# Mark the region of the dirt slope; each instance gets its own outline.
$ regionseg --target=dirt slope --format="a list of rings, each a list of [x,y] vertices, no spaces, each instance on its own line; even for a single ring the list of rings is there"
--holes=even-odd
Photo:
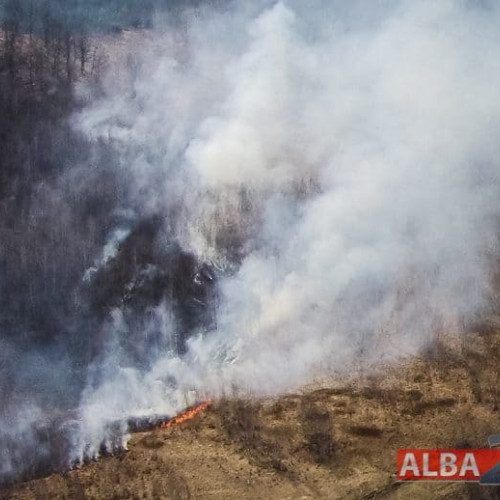
[[[491,499],[500,498],[497,488],[473,485],[418,483],[402,484],[395,482],[395,455],[397,447],[485,447],[487,435],[500,432],[500,390],[499,386],[500,356],[500,318],[493,317],[463,338],[442,338],[425,355],[343,386],[316,388],[270,400],[257,401],[235,400],[219,401],[209,410],[194,420],[176,428],[136,434],[132,438],[129,451],[119,456],[105,458],[74,471],[17,485],[0,491],[0,498],[23,499],[293,499],[325,498],[332,499],[417,499],[450,498]]]

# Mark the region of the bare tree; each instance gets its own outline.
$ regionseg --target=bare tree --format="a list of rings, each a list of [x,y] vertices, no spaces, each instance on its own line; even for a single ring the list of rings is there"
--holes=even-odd
[[[78,53],[80,66],[80,72],[82,76],[85,74],[85,66],[89,58],[90,48],[91,50],[90,42],[88,36],[84,33],[78,37],[77,46]]]

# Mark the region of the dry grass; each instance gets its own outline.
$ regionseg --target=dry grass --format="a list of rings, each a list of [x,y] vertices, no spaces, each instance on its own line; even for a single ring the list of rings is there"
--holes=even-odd
[[[395,450],[400,447],[485,447],[488,435],[500,431],[499,401],[500,319],[493,318],[484,325],[478,325],[462,338],[441,339],[425,353],[398,366],[388,367],[346,386],[317,388],[271,400],[252,401],[223,399],[198,418],[180,427],[137,434],[133,437],[129,452],[117,457],[108,457],[77,470],[22,484],[2,490],[1,498],[24,499],[155,499],[235,498],[242,499],[271,498],[422,499],[437,498],[500,499],[497,488],[475,485],[418,483],[402,484],[395,482]]]

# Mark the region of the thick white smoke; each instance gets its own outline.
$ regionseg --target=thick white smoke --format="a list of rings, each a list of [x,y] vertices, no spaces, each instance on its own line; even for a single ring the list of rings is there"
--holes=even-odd
[[[360,355],[368,363],[397,360],[401,355],[418,352],[438,330],[455,328],[487,304],[489,293],[489,257],[496,251],[500,155],[500,64],[495,50],[500,44],[500,8],[460,0],[368,2],[284,0],[201,9],[186,15],[183,28],[157,29],[129,61],[128,70],[114,66],[105,85],[105,95],[76,117],[76,126],[97,141],[113,142],[122,168],[120,175],[130,180],[134,212],[139,215],[165,213],[166,236],[223,270],[216,331],[193,337],[183,359],[165,351],[146,372],[128,367],[112,340],[99,362],[100,374],[88,387],[81,401],[86,424],[81,443],[97,442],[103,425],[121,415],[176,411],[187,404],[183,395],[190,389],[200,396],[218,394],[235,386],[257,393],[277,393],[308,383],[315,377],[349,370]],[[154,326],[170,336],[168,303],[157,309]],[[108,327],[120,336],[119,312]]]

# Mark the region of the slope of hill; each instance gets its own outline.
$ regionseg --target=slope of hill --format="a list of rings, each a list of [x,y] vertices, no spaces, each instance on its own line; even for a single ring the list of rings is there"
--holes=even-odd
[[[1,499],[147,499],[230,498],[247,499],[288,498],[292,499],[323,498],[377,499],[388,498],[451,498],[490,499],[498,498],[497,488],[476,485],[419,483],[402,484],[395,481],[395,452],[399,447],[486,447],[487,436],[500,430],[500,391],[498,387],[500,346],[500,318],[494,317],[462,337],[443,337],[422,356],[369,375],[355,375],[350,382],[328,383],[274,399],[228,399],[216,402],[212,408],[192,421],[170,429],[134,434],[127,452],[119,456],[107,457],[76,470],[13,486],[2,491]]]

